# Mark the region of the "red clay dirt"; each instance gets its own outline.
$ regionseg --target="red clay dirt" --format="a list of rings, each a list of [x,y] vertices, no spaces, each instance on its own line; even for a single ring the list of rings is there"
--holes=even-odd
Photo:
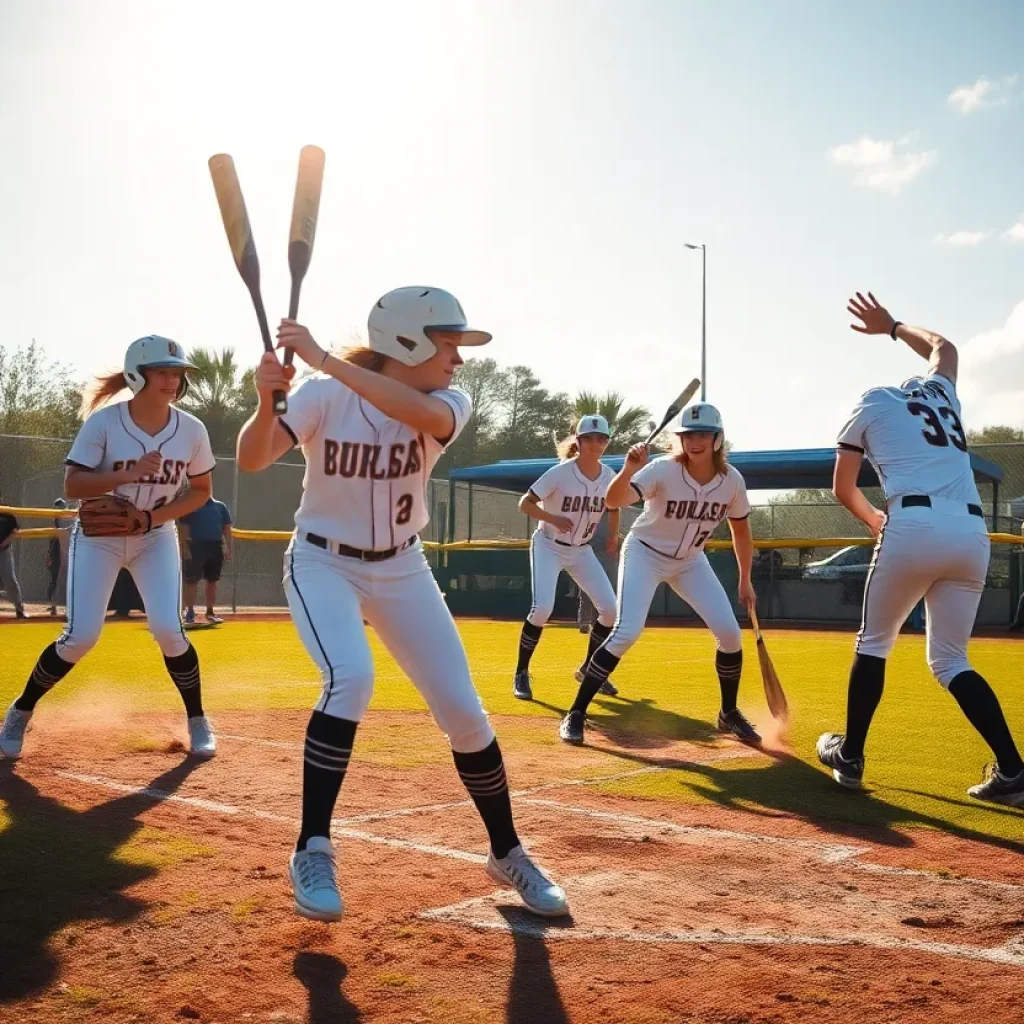
[[[304,713],[220,714],[221,752],[208,764],[187,759],[169,738],[178,727],[174,716],[152,716],[112,732],[59,726],[60,707],[29,736],[23,761],[0,766],[0,793],[8,822],[0,840],[0,1015],[5,1022],[288,1022],[642,1024],[834,1021],[1018,1024],[1024,1016],[1024,861],[1012,843],[985,845],[937,832],[838,828],[789,817],[619,797],[564,781],[624,769],[601,751],[517,750],[512,723],[503,722],[512,785],[527,792],[515,800],[521,832],[534,854],[567,886],[573,921],[545,923],[521,911],[513,894],[496,888],[483,873],[484,836],[434,726],[423,715],[371,714],[361,731],[336,816],[347,917],[335,927],[304,922],[293,911],[285,869],[298,817]],[[680,746],[671,755],[707,761],[731,750]],[[160,749],[141,750],[146,734],[158,737]]]

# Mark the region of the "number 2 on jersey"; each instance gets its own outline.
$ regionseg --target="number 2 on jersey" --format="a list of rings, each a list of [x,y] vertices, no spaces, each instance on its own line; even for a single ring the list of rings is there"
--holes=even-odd
[[[955,448],[963,452],[967,452],[967,440],[960,419],[952,408],[943,406],[938,409],[938,414],[928,405],[913,401],[907,403],[906,409],[913,415],[923,418],[928,429],[923,429],[922,434],[927,443],[936,447],[948,447],[951,442]],[[948,432],[941,421],[945,420],[948,426]]]
[[[411,494],[405,494],[398,498],[395,522],[398,525],[403,525],[408,523],[411,518],[413,503],[413,498]]]

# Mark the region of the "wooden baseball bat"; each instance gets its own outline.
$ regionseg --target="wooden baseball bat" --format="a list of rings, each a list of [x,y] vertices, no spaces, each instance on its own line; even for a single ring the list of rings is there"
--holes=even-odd
[[[775,719],[784,722],[788,721],[789,712],[787,700],[777,673],[767,651],[760,629],[756,611],[752,606],[749,611],[756,642],[759,663],[766,699],[770,712]]]
[[[270,333],[260,289],[260,268],[254,240],[244,200],[232,157],[226,154],[219,154],[210,158],[208,162],[225,230],[236,267],[249,292],[257,318],[265,351],[274,352],[274,345]],[[273,397],[273,411],[279,415],[287,411],[287,397],[284,391],[275,391]]]
[[[695,377],[671,404],[666,411],[661,421],[649,435],[644,443],[649,446],[664,429],[668,424],[689,402],[696,393],[700,386],[700,380]]]

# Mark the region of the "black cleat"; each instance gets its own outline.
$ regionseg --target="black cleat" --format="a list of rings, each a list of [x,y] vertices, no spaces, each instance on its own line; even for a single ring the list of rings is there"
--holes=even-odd
[[[576,710],[571,710],[563,717],[559,730],[559,736],[562,741],[573,745],[582,745],[584,741],[584,732],[585,716],[583,712]]]
[[[514,680],[513,693],[514,697],[521,700],[529,701],[533,698],[530,676],[528,672],[522,671],[515,674]]]
[[[1024,770],[1014,777],[1002,775],[997,764],[988,765],[983,783],[969,788],[968,795],[979,800],[1024,808]]]
[[[850,759],[845,758],[842,754],[844,739],[843,734],[825,733],[820,736],[816,748],[818,759],[822,764],[831,769],[834,780],[844,787],[851,788],[861,788],[865,762],[863,757]]]
[[[717,726],[720,731],[729,733],[742,742],[752,745],[760,745],[762,741],[760,735],[738,708],[726,713],[720,711],[717,722]]]

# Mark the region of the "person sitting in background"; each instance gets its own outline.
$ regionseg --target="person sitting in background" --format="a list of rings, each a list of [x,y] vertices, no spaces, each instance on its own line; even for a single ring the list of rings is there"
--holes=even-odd
[[[59,536],[50,537],[45,565],[48,572],[47,600],[49,607],[49,613],[52,617],[57,615],[57,605],[55,599],[61,570],[65,560],[64,554],[67,547],[69,529],[73,522],[73,518],[57,517],[53,519],[53,527],[60,531]],[[69,507],[64,498],[57,498],[53,503],[54,508],[64,510]]]
[[[200,579],[206,580],[206,621],[211,624],[219,624],[224,620],[215,614],[216,590],[225,559],[230,560],[232,556],[231,515],[225,503],[211,497],[204,505],[179,520],[180,541],[184,562],[185,623],[190,626],[196,622],[194,606]]]
[[[15,572],[12,543],[19,530],[18,519],[11,513],[0,513],[0,585],[6,592],[8,599],[12,601],[17,619],[25,619],[29,617],[25,610],[20,585]],[[0,495],[0,505],[3,505],[2,495]]]

